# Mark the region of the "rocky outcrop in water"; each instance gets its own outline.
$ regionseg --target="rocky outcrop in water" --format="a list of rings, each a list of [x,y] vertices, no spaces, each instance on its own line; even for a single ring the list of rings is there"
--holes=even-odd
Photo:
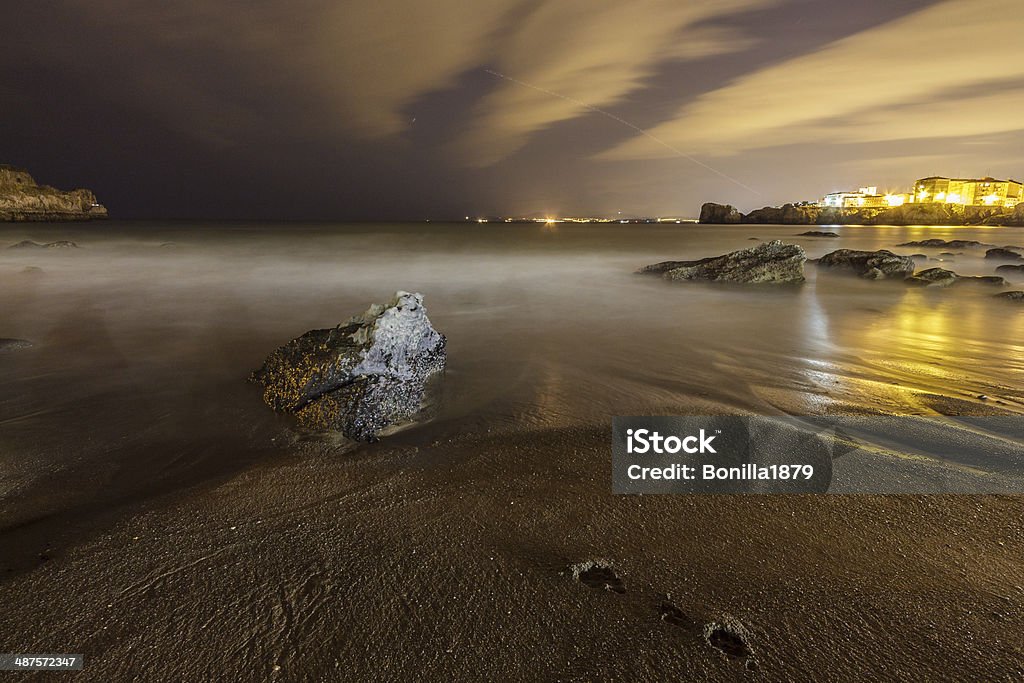
[[[834,232],[828,231],[805,231],[807,232],[800,233],[796,236],[810,237],[814,237],[837,238],[841,236]]]
[[[1011,275],[1024,276],[1024,264],[1015,265],[1008,264],[1004,265],[1001,265],[996,268],[996,273],[1003,273],[1007,275]]]
[[[921,271],[906,279],[907,284],[931,287],[943,287],[970,283],[997,286],[1004,286],[1008,284],[1004,278],[999,276],[961,276],[952,271],[936,267]]]
[[[816,223],[819,213],[818,207],[803,205],[786,204],[781,207],[764,207],[744,215],[742,222],[752,224],[791,224],[800,225]]]
[[[732,206],[713,203],[709,202],[702,205],[699,221],[700,223],[723,224],[733,224],[742,222],[742,215]]]
[[[1008,291],[1010,292],[1005,292],[995,295],[997,299],[998,298],[1003,299],[1008,301],[1019,302],[1024,302],[1024,291]]]
[[[987,249],[985,256],[986,259],[993,259],[1013,261],[1024,261],[1024,255],[1019,253],[1020,247],[1006,246],[1006,247]]]
[[[64,240],[47,243],[39,243],[29,240],[24,240],[15,244],[9,246],[10,249],[56,249],[79,248],[79,245],[71,241]]]
[[[806,254],[800,246],[785,244],[777,239],[746,249],[719,256],[692,261],[668,261],[646,266],[638,272],[652,274],[661,274],[665,279],[675,281],[706,281],[754,284],[770,283],[774,284],[799,283],[804,281],[803,267],[806,260]]]
[[[34,179],[27,171],[6,165],[0,165],[0,221],[73,221],[102,219],[107,217],[107,210],[97,200],[90,190],[80,189],[66,192],[47,186],[38,185]]]
[[[444,368],[446,361],[446,338],[433,328],[426,314],[422,295],[399,291],[388,304],[375,304],[365,312],[332,329],[312,330],[275,351],[251,377],[251,381],[262,386],[264,401],[277,411],[295,415],[302,427],[315,431],[339,431],[353,440],[374,441],[385,427],[409,421],[420,411],[427,379]]]
[[[871,251],[861,251],[845,249],[841,249],[822,256],[817,262],[818,267],[837,270],[847,270],[867,279],[881,279],[890,278],[903,279],[913,274],[916,267],[912,258],[895,254],[887,250]]]
[[[980,242],[975,240],[946,240],[934,238],[917,241],[911,241],[900,244],[896,246],[909,246],[933,248],[960,249],[976,247],[991,247],[995,245]]]

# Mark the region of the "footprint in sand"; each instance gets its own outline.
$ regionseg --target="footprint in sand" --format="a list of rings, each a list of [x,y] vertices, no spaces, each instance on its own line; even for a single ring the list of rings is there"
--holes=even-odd
[[[571,566],[570,570],[573,578],[591,588],[610,591],[621,594],[627,592],[623,580],[618,576],[611,563],[605,560],[588,560]]]
[[[756,670],[758,665],[751,647],[746,629],[735,619],[728,617],[702,625],[700,621],[688,615],[669,600],[664,600],[660,607],[660,617],[664,622],[693,634],[700,634],[706,643],[723,654],[728,660],[740,662],[749,670]]]

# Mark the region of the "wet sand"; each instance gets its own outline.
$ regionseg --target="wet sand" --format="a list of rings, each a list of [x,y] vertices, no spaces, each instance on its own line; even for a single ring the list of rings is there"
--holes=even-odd
[[[991,496],[627,497],[610,495],[610,415],[728,413],[1018,414],[1024,402],[1023,316],[974,292],[905,290],[886,283],[819,279],[803,289],[759,294],[699,287],[686,292],[631,275],[630,265],[739,249],[749,232],[788,234],[800,230],[747,226],[723,236],[654,230],[601,239],[529,234],[500,256],[470,238],[459,250],[398,227],[364,238],[348,232],[332,254],[329,230],[313,256],[289,236],[219,233],[210,248],[193,228],[95,236],[54,226],[53,232],[84,244],[80,254],[0,255],[6,336],[32,338],[37,347],[0,358],[4,375],[0,407],[0,641],[4,651],[85,653],[83,680],[817,680],[1002,680],[1023,677],[1024,498]],[[270,414],[244,376],[273,346],[309,328],[338,321],[398,286],[425,291],[432,320],[450,339],[450,369],[434,394],[433,420],[366,447],[295,435],[288,420]],[[757,669],[709,644],[703,631],[712,622],[741,630]],[[572,565],[606,562],[625,592],[590,586],[572,577]],[[918,239],[912,229],[874,230],[814,250]],[[987,264],[965,255],[957,272],[981,271]],[[998,243],[1020,243],[1020,235],[1001,232]],[[413,240],[420,252],[395,251]]]
[[[773,680],[1009,680],[1024,675],[1022,645],[1024,583],[1021,499],[993,497],[614,497],[607,485],[607,432],[570,428],[477,437],[440,437],[425,445],[412,433],[341,458],[334,451],[299,447],[290,458],[247,470],[229,481],[113,511],[87,525],[85,540],[3,583],[6,607],[0,621],[9,649],[87,652],[85,680]],[[754,672],[709,645],[702,634],[705,623],[742,623],[758,669]],[[571,577],[571,564],[606,559],[624,584],[624,593],[589,587]],[[666,602],[680,611],[683,619],[662,620]]]

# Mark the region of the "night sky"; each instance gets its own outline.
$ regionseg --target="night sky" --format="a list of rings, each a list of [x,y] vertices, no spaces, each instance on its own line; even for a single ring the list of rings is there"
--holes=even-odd
[[[868,185],[902,192],[917,177],[935,174],[1024,177],[1024,6],[1020,0],[353,0],[261,0],[150,2],[131,0],[38,1],[0,3],[4,36],[0,66],[0,162],[28,168],[39,181],[66,189],[87,186],[120,218],[413,219],[508,214],[696,215],[703,200],[734,203],[742,210]]]

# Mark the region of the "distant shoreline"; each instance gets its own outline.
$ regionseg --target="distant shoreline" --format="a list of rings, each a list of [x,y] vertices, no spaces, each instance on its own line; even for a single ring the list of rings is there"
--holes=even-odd
[[[876,208],[844,209],[803,204],[786,204],[781,207],[766,207],[743,214],[731,205],[708,202],[702,206],[699,223],[747,225],[760,224],[789,225],[853,225],[868,226],[891,225],[895,226],[918,225],[941,226],[998,226],[1017,227],[1024,226],[1024,203],[1018,204],[1012,211],[1001,207],[973,206],[963,206],[944,204],[908,204],[896,207]]]

